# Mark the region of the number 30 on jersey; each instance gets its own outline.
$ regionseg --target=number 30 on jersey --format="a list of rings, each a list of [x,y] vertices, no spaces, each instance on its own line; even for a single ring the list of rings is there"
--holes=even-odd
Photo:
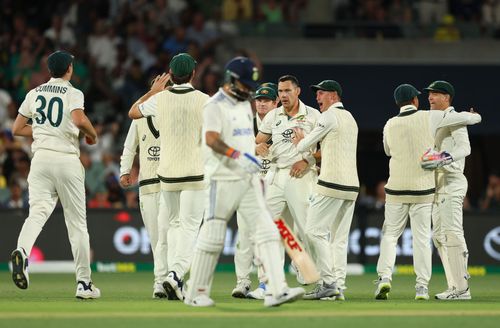
[[[54,127],[58,127],[61,123],[63,116],[63,102],[61,98],[57,97],[52,97],[48,102],[44,96],[40,95],[36,98],[36,102],[40,101],[40,106],[35,110],[38,114],[35,119],[36,123],[40,124],[44,124],[48,120],[50,124]]]

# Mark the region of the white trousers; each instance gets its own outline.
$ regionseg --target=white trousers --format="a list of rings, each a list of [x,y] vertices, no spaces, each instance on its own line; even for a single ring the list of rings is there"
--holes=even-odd
[[[392,274],[396,258],[396,251],[397,241],[404,231],[409,215],[412,234],[413,259],[416,276],[416,286],[423,286],[427,287],[431,277],[432,269],[431,227],[432,203],[413,204],[401,203],[385,203],[385,218],[382,230],[382,236],[380,246],[380,253],[377,265],[377,270],[379,277],[392,279]]]
[[[264,196],[264,185],[257,176],[253,176],[246,179],[225,181],[221,180],[212,180],[210,185],[204,222],[197,241],[194,258],[191,268],[190,279],[188,283],[186,299],[191,300],[200,294],[210,294],[213,275],[218,257],[223,247],[226,224],[237,210],[241,215],[239,220],[245,220],[246,227],[250,234],[250,240],[254,240],[264,269],[268,278],[269,289],[273,295],[281,293],[287,288],[283,268],[279,264],[280,257],[279,253],[281,244],[278,230],[267,208]]]
[[[306,226],[306,233],[311,251],[317,267],[320,273],[322,281],[328,284],[335,282],[338,288],[346,289],[345,283],[347,271],[347,251],[349,232],[354,212],[355,202],[351,200],[346,200],[334,198],[318,194],[315,194],[312,199]]]
[[[205,203],[206,191],[204,190],[161,191],[160,207],[165,217],[158,221],[161,233],[158,237],[158,244],[157,251],[162,252],[164,255],[168,249],[168,271],[175,271],[178,277],[182,279],[188,271],[190,267],[197,235],[202,221]]]
[[[268,188],[266,197],[268,206],[273,217],[279,217],[283,215],[284,211],[288,208],[293,219],[294,226],[294,230],[305,244],[307,249],[307,240],[305,237],[305,230],[309,204],[313,191],[313,187],[317,179],[317,173],[313,170],[309,169],[305,175],[301,178],[290,177],[290,169],[276,169],[276,172]]]
[[[168,272],[167,269],[168,268],[167,264],[168,254],[166,253],[167,249],[163,248],[157,248],[159,236],[159,221],[165,218],[166,216],[165,212],[160,212],[160,192],[154,192],[156,193],[140,194],[140,209],[142,218],[149,237],[153,255],[154,269],[154,277],[155,283],[162,283]]]
[[[76,270],[76,281],[83,281],[87,283],[91,281],[90,256],[90,249],[86,218],[85,175],[84,169],[76,154],[68,154],[44,150],[38,150],[33,157],[28,178],[29,198],[30,209],[28,217],[24,223],[18,239],[18,247],[23,247],[29,256],[33,246],[43,227],[53,211],[59,199],[63,208],[64,216]]]
[[[460,290],[464,290],[468,287],[467,280],[469,276],[467,272],[468,251],[463,228],[463,203],[467,190],[468,185],[466,177],[461,173],[437,173],[437,184],[436,201],[432,217],[433,229],[433,238],[435,246],[440,251],[440,255],[444,255],[448,259],[442,259],[448,284],[448,287],[455,287]]]

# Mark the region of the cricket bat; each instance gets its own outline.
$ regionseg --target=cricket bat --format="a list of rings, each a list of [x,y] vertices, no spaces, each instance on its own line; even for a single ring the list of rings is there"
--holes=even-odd
[[[293,233],[289,226],[288,226],[282,218],[275,218],[274,221],[277,226],[281,236],[285,249],[287,253],[294,263],[300,272],[306,284],[316,283],[320,278],[318,271],[314,263],[309,255],[305,250],[303,246],[298,239]]]

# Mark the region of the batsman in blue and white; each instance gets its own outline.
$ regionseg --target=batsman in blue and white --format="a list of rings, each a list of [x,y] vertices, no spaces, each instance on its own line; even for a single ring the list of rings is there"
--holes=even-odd
[[[204,127],[207,149],[205,173],[209,183],[209,196],[203,224],[197,241],[185,298],[185,304],[200,307],[214,306],[214,302],[210,297],[211,288],[215,267],[224,244],[227,222],[237,210],[242,214],[242,218],[249,221],[247,227],[252,230],[260,259],[268,277],[268,289],[271,295],[264,300],[264,306],[277,306],[283,303],[293,301],[303,295],[304,288],[288,288],[280,259],[281,239],[278,231],[266,206],[262,182],[257,175],[261,167],[260,162],[255,156],[255,140],[253,126],[253,116],[250,103],[251,93],[257,88],[258,71],[253,62],[246,57],[236,57],[227,63],[225,70],[225,79],[223,87],[206,103],[204,111]]]
[[[84,94],[70,84],[73,71],[73,56],[66,51],[56,51],[48,57],[47,64],[51,77],[49,81],[36,87],[29,92],[21,105],[12,129],[14,135],[33,137],[32,150],[34,154],[28,178],[30,208],[28,217],[24,223],[18,239],[17,249],[13,251],[11,257],[13,273],[12,278],[17,287],[24,289],[29,287],[28,257],[36,240],[59,200],[62,205],[70,243],[75,263],[77,286],[76,297],[84,299],[101,297],[100,289],[93,285],[91,278],[89,238],[86,219],[85,172],[80,160],[79,133],[83,133],[88,144],[96,144],[98,135],[84,112]],[[32,118],[32,125],[27,124]]]

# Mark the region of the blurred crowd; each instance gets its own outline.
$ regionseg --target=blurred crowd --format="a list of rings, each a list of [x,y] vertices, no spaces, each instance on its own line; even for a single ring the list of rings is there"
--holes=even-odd
[[[127,113],[132,103],[147,91],[152,78],[165,71],[172,56],[180,52],[188,52],[198,61],[193,85],[211,96],[216,92],[222,78],[222,64],[235,54],[248,56],[261,66],[257,57],[247,50],[234,48],[231,41],[239,35],[239,23],[244,22],[258,22],[300,25],[303,14],[316,2],[304,0],[119,0],[23,1],[3,0],[0,15],[0,208],[27,208],[27,178],[32,155],[28,138],[13,137],[10,130],[18,108],[29,90],[49,79],[46,63],[47,55],[58,49],[68,50],[75,55],[72,84],[85,93],[85,111],[95,125],[99,135],[99,143],[95,146],[82,145],[81,160],[85,168],[88,206],[92,208],[137,208],[137,187],[124,191],[119,186],[119,159],[129,124]],[[361,1],[331,0],[327,3],[336,11],[332,19],[348,19],[404,22],[418,19],[423,24],[438,21],[447,15],[452,15],[458,19],[478,21],[496,25],[500,16],[500,0],[479,1],[403,0],[371,0]],[[492,175],[481,208],[500,207],[500,185],[498,175]]]

